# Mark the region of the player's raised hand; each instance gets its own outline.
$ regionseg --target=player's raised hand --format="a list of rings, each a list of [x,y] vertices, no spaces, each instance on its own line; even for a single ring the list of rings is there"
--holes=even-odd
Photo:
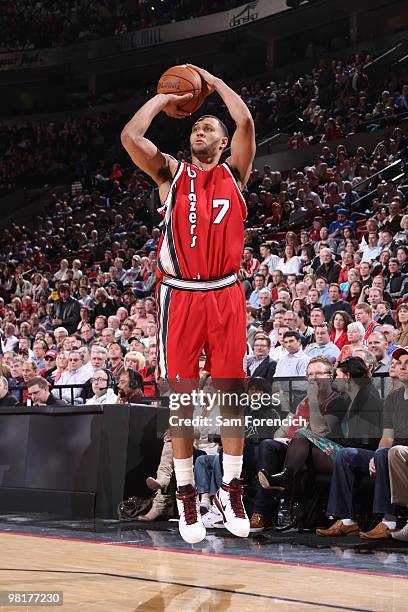
[[[207,91],[206,95],[212,94],[215,89],[216,83],[219,79],[206,70],[196,66],[192,64],[185,64],[189,67],[193,69],[198,72],[201,76],[207,87]]]
[[[187,93],[182,95],[174,94],[158,94],[166,97],[166,104],[163,110],[168,116],[173,118],[180,119],[190,116],[191,113],[185,111],[180,107],[192,100],[193,94],[191,93]]]

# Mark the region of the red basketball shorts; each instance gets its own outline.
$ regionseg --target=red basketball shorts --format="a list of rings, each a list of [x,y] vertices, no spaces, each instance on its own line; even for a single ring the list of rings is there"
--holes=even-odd
[[[169,380],[197,379],[199,375],[199,358],[203,351],[206,356],[206,369],[214,379],[245,379],[243,362],[246,351],[246,305],[244,293],[240,281],[215,290],[192,290],[170,286],[164,281],[159,284],[156,294],[158,309],[158,356],[160,376]]]

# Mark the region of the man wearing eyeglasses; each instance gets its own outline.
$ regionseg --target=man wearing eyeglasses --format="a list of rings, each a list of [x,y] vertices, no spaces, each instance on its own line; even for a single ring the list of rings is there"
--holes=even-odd
[[[73,350],[75,351],[70,351],[68,359],[68,370],[63,373],[58,381],[58,386],[69,385],[83,385],[89,378],[88,371],[83,366],[83,358],[80,352]],[[67,388],[61,389],[61,397],[70,403],[80,395],[81,391],[81,387],[72,388]],[[55,388],[53,392],[54,397],[60,397],[59,389]]]
[[[94,394],[86,403],[88,405],[114,404],[117,400],[117,395],[115,394],[110,386],[110,377],[105,369],[96,369],[93,378],[90,380]]]
[[[247,372],[248,376],[257,377],[262,377],[272,382],[276,367],[276,361],[273,361],[269,356],[271,344],[270,338],[266,335],[264,336],[258,336],[254,343],[254,352],[253,356],[249,357],[247,363]]]
[[[40,405],[66,406],[67,402],[65,400],[55,397],[51,394],[48,381],[44,378],[39,376],[36,376],[29,380],[28,385],[28,394],[31,399],[33,405],[39,406]]]

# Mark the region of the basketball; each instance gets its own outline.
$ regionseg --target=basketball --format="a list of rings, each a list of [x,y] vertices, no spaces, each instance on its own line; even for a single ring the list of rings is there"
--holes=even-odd
[[[176,94],[183,95],[189,93],[193,93],[193,98],[180,107],[184,111],[191,113],[197,111],[204,101],[206,88],[200,74],[195,70],[185,65],[179,65],[169,69],[160,77],[157,88],[157,93],[172,94]]]

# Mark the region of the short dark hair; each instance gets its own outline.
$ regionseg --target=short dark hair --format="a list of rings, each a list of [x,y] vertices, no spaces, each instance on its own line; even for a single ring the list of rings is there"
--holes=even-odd
[[[288,338],[293,337],[298,341],[300,342],[301,340],[301,336],[298,331],[292,330],[288,330],[290,331],[285,332],[283,338],[284,339]]]
[[[247,391],[256,391],[264,393],[271,394],[272,388],[271,383],[267,379],[260,377],[250,377],[247,383]]]
[[[348,374],[350,378],[355,380],[358,385],[362,386],[369,383],[371,378],[370,371],[367,365],[361,357],[350,356],[343,360],[338,363],[337,368],[341,370],[344,374]]]
[[[211,118],[217,120],[221,129],[223,136],[229,138],[228,128],[227,127],[224,122],[217,117],[213,115],[209,114],[206,114],[197,119],[194,125],[200,121],[207,118]]]
[[[40,376],[35,376],[30,379],[27,384],[27,388],[34,387],[32,386],[38,385],[41,389],[49,388],[49,384],[47,380],[44,378]]]
[[[323,314],[324,316],[324,309],[320,306],[314,306],[311,310],[311,312],[317,310]]]

